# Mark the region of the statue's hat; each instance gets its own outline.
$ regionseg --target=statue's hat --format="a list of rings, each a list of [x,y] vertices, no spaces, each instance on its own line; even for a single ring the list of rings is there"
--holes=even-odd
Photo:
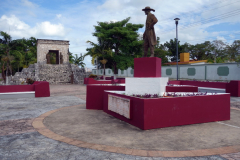
[[[155,10],[151,8],[148,6],[143,9],[141,10],[143,11],[150,10],[155,12]]]

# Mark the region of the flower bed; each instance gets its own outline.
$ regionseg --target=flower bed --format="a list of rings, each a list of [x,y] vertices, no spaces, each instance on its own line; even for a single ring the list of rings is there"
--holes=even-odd
[[[104,95],[103,110],[107,113],[126,122],[139,128],[144,130],[176,126],[192,124],[211,122],[217,121],[230,120],[230,95],[228,94],[201,95],[174,97],[152,98],[151,99],[145,98],[141,98],[125,95],[119,91],[118,92],[104,91]],[[109,110],[108,109],[108,95],[116,96],[127,99],[130,99],[130,119]]]
[[[213,82],[197,81],[169,81],[169,84],[186,85],[190,85],[200,87],[205,87],[214,88],[225,89],[226,91],[226,93],[230,93],[231,96],[240,97],[240,81],[235,80],[231,80],[229,83],[225,82]]]

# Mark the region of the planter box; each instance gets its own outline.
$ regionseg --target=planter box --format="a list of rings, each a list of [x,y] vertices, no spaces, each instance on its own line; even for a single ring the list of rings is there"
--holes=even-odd
[[[103,110],[103,100],[104,90],[116,90],[123,91],[125,90],[125,86],[108,85],[87,85],[86,103],[86,109],[92,109],[99,110]]]
[[[166,86],[166,92],[198,92],[198,87],[194,86]]]
[[[143,130],[153,129],[167,127],[171,127],[176,126],[193,124],[210,122],[219,121],[230,120],[230,94],[226,94],[210,95],[202,96],[180,97],[159,98],[153,99],[142,99],[134,97],[127,96],[122,94],[117,94],[112,92],[104,91],[104,98],[103,111],[119,119],[137,127]],[[130,99],[130,119],[127,118],[109,110],[108,109],[108,94],[128,99]]]

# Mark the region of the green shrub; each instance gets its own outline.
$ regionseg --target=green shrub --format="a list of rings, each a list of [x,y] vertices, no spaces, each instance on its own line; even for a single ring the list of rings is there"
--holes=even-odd
[[[97,75],[91,74],[90,73],[89,78],[97,78]]]
[[[26,81],[27,84],[32,84],[36,81],[31,79],[32,78],[27,78]]]

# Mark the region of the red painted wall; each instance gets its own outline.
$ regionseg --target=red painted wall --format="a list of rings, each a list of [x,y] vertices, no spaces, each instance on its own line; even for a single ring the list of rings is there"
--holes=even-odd
[[[111,82],[112,84],[119,83],[125,83],[125,78],[120,78],[122,79],[117,79],[113,80],[112,78]]]
[[[0,93],[13,92],[22,92],[35,91],[35,97],[48,97],[50,96],[50,92],[49,83],[45,81],[36,81],[31,85],[8,85],[0,86]]]
[[[166,92],[198,92],[198,87],[194,86],[166,86]]]
[[[153,57],[145,57],[143,58],[135,58],[134,61],[134,77],[161,77],[161,58]]]
[[[84,84],[88,85],[89,84],[110,84],[113,82],[110,80],[96,80],[92,78],[84,78]]]
[[[199,87],[205,87],[214,88],[218,88],[225,89],[227,84],[227,82],[209,82],[193,81],[185,81],[181,80],[181,81],[169,81],[169,84],[174,84],[185,85],[191,85]],[[180,84],[178,83],[180,82]]]
[[[167,127],[183,125],[202,123],[218,121],[230,120],[230,94],[220,95],[203,96],[183,97],[165,98],[152,100],[148,99],[145,100],[144,114],[145,118],[144,122],[144,129],[150,129]]]
[[[190,85],[200,87],[218,88],[222,89],[226,89],[226,93],[230,93],[232,95],[230,96],[240,97],[240,81],[234,80],[230,81],[229,83],[225,82],[208,82],[192,81],[169,81],[169,84],[187,85]]]
[[[179,97],[152,99],[142,99],[128,96],[105,92],[104,95],[104,112],[105,112],[111,115],[137,127],[144,130],[176,126],[182,125],[202,123],[211,122],[217,121],[230,120],[230,94],[219,95],[203,96]],[[128,119],[118,114],[108,110],[108,94],[116,95],[120,97],[126,98],[131,100],[131,119]]]
[[[109,110],[108,109],[108,92],[104,92],[104,96],[103,111],[119,119],[137,127],[141,129],[144,129],[144,100],[139,98],[124,96],[126,95],[122,95],[111,93],[111,95],[115,95],[123,98],[130,99],[130,119],[128,119],[123,116]]]
[[[35,97],[50,97],[50,93],[49,82],[45,81],[36,81],[32,84],[35,86]]]
[[[103,110],[103,100],[104,90],[108,90],[123,91],[125,90],[125,86],[106,85],[87,85],[86,103],[86,109],[90,109]]]
[[[33,91],[35,90],[35,86],[33,85],[3,85],[1,86],[0,87],[0,93],[13,92],[24,92]]]
[[[226,87],[226,93],[230,93],[232,95],[230,96],[240,97],[240,81],[229,81],[231,82],[227,84]]]
[[[170,81],[167,83],[172,84],[181,85],[181,81]]]

